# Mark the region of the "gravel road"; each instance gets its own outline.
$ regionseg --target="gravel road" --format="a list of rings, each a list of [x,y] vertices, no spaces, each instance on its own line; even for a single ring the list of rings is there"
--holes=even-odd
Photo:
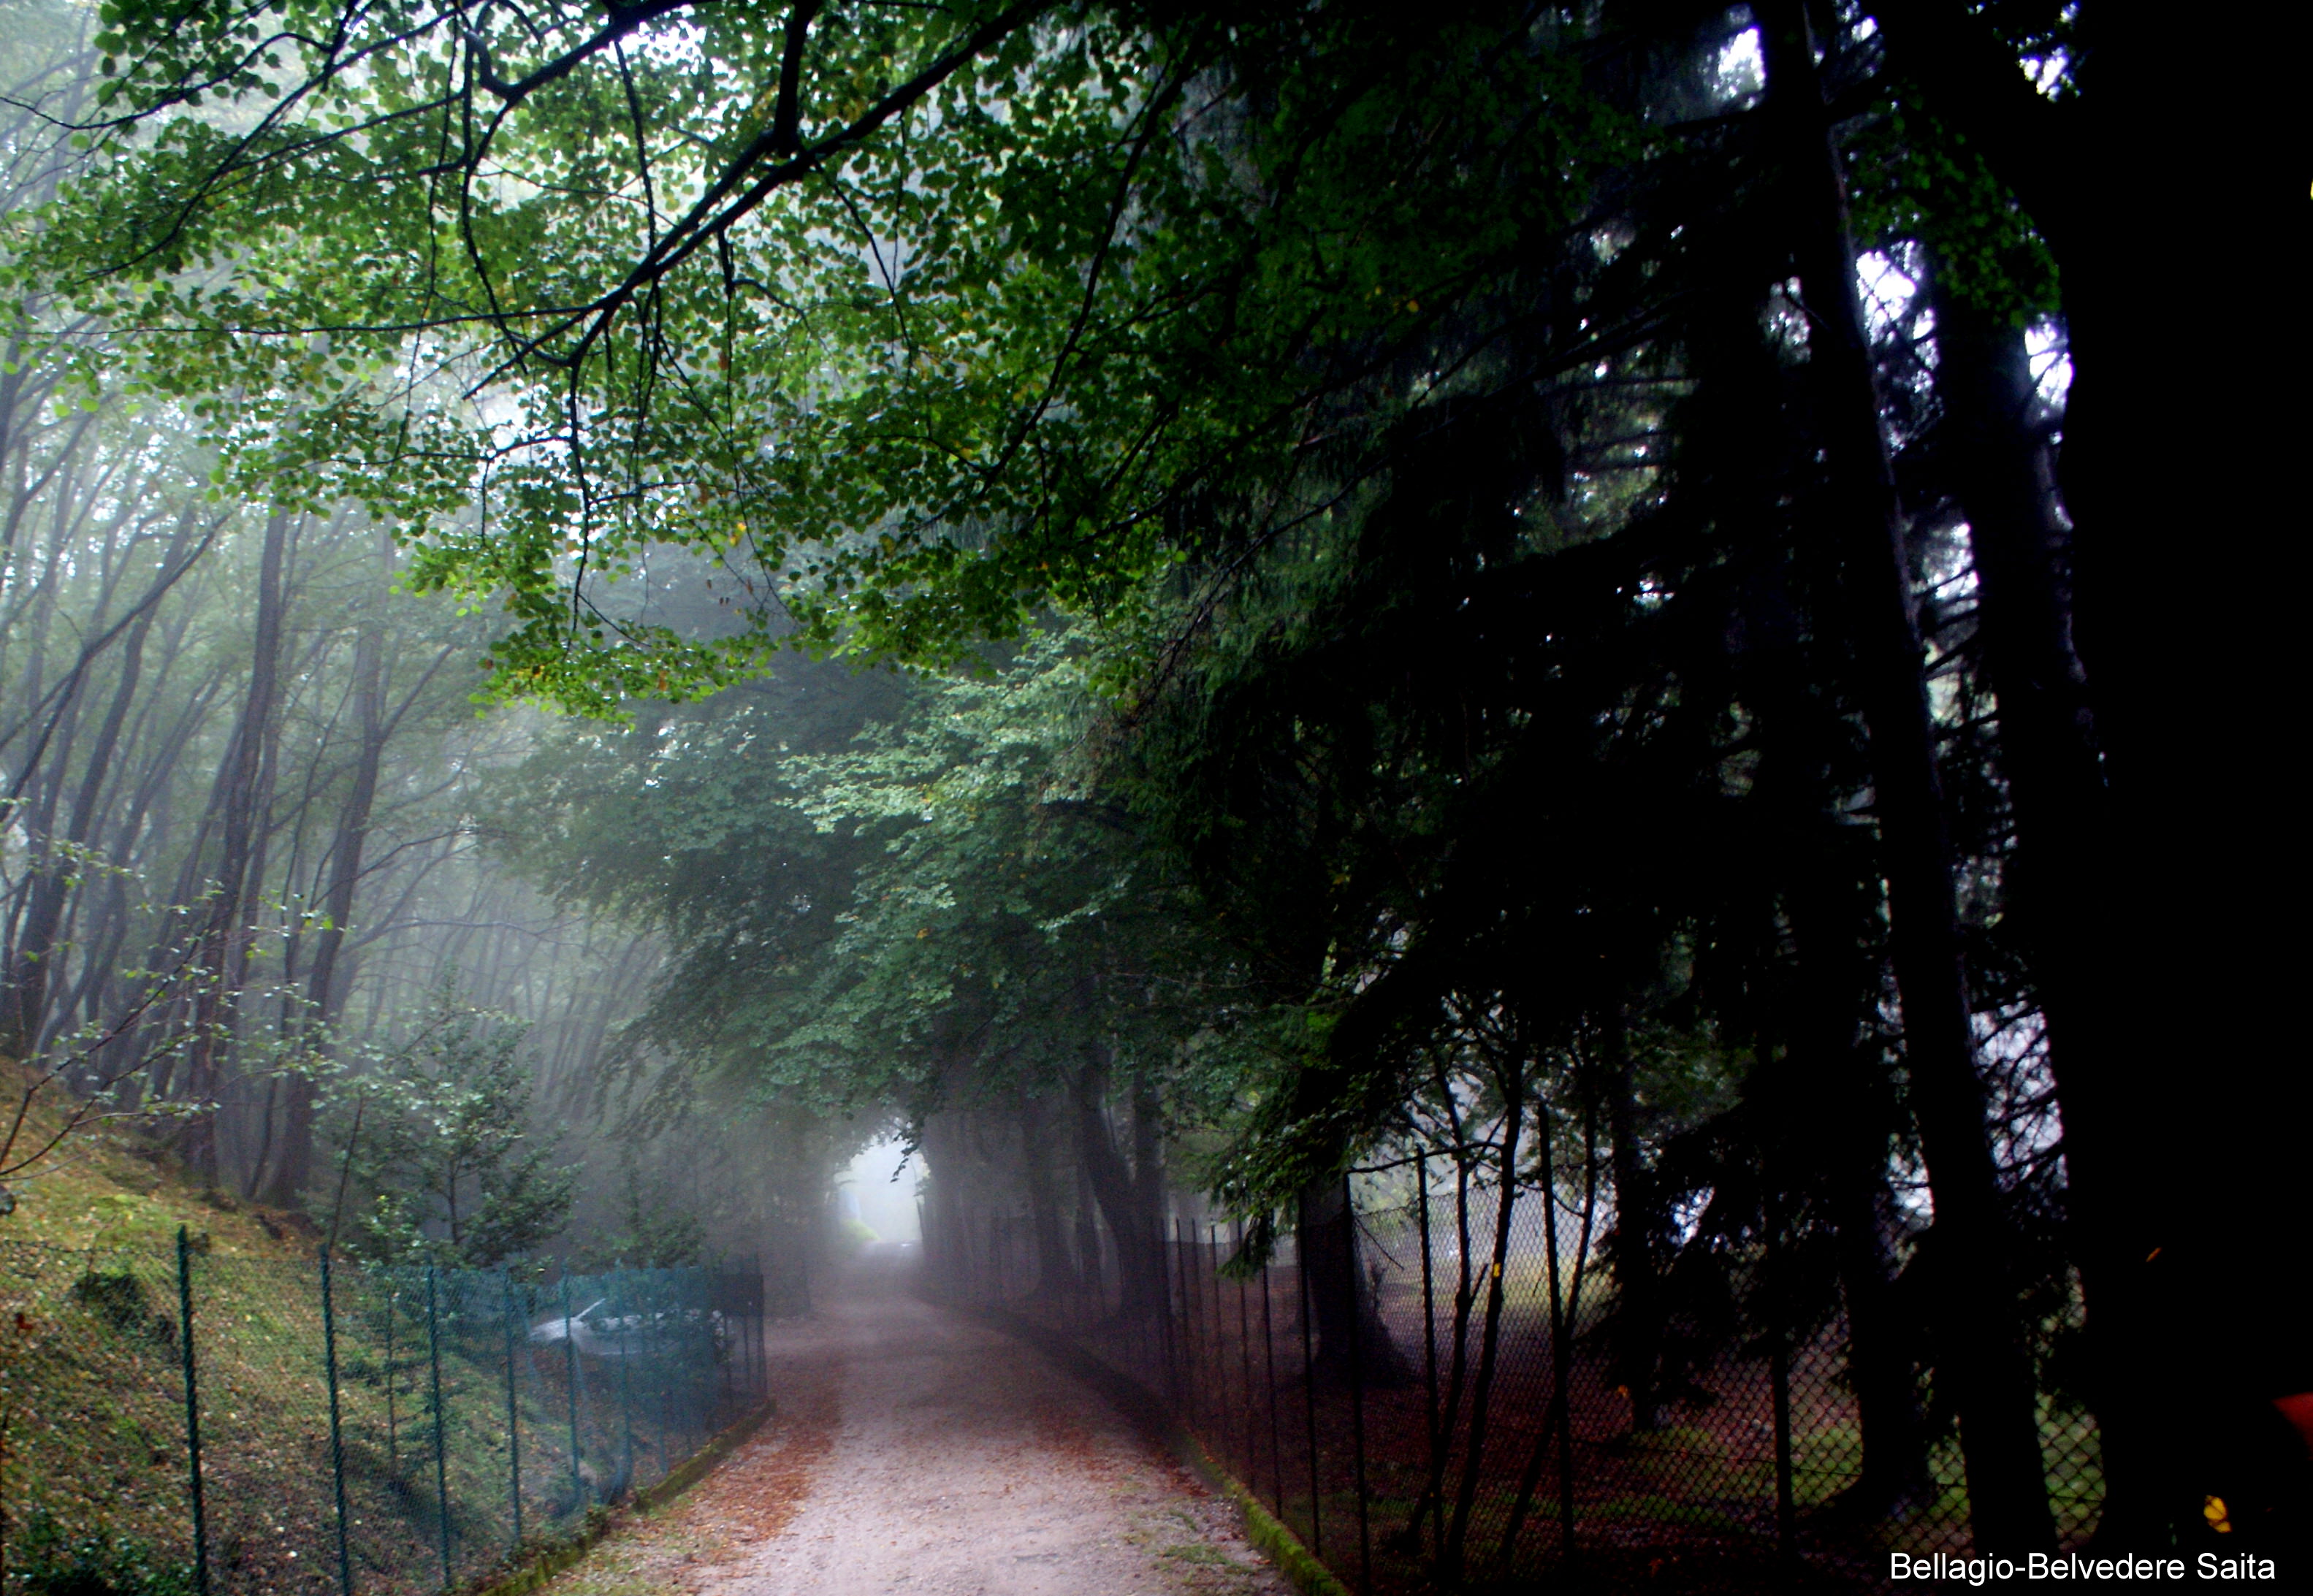
[[[851,1269],[810,1321],[773,1327],[770,1355],[780,1418],[667,1512],[639,1521],[549,1589],[563,1596],[1283,1596],[1290,1588],[1244,1540],[1234,1509],[1140,1437],[1098,1395],[1018,1341],[915,1299],[893,1265],[872,1259]]]

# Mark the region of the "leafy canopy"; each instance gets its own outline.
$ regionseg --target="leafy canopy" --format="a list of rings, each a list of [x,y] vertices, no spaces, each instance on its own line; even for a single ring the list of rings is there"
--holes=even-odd
[[[1108,613],[1233,522],[1259,538],[1310,513],[1297,482],[1352,415],[1414,404],[1454,373],[1402,369],[1442,317],[1500,319],[1482,290],[1516,266],[1534,231],[1578,221],[1593,179],[1634,136],[1582,89],[1550,13],[1485,4],[1407,19],[1347,8],[1158,12],[1079,5],[573,5],[109,0],[102,114],[84,120],[85,169],[18,256],[11,282],[59,292],[114,329],[128,378],[194,400],[250,492],[355,495],[399,517],[415,546],[414,581],[506,606],[510,629],[491,654],[496,688],[585,707],[706,690],[761,665],[783,609],[803,644],[942,662],[982,636],[1016,636],[1039,606]],[[713,561],[727,625],[672,625],[614,583],[669,545]]]

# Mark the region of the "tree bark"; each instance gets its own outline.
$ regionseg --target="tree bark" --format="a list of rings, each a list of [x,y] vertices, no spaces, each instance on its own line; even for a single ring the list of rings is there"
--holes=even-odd
[[[1077,1277],[1082,1289],[1097,1299],[1104,1293],[1104,1273],[1097,1216],[1097,1201],[1080,1158],[1075,1162],[1076,1189],[1073,1221]]]
[[[1140,1171],[1129,1167],[1115,1147],[1105,1112],[1109,1072],[1105,1055],[1096,1046],[1086,1048],[1085,1061],[1070,1085],[1079,1165],[1108,1224],[1117,1256],[1122,1294],[1118,1317],[1129,1320],[1154,1316],[1162,1311],[1169,1298],[1160,1231],[1162,1207],[1150,1201],[1148,1176],[1156,1176],[1153,1158],[1153,1124],[1143,1130],[1143,1117],[1136,1111],[1136,1140],[1145,1134],[1149,1144]]]
[[[1042,1100],[1030,1099],[1024,1102],[1019,1120],[1023,1146],[1023,1181],[1026,1189],[1038,1273],[1035,1293],[1042,1297],[1063,1295],[1073,1290],[1076,1285],[1059,1196],[1048,1107]]]
[[[1887,1190],[1892,1111],[1878,1099],[1893,1091],[1883,1068],[1869,1054],[1861,1026],[1879,987],[1879,966],[1860,932],[1855,877],[1834,855],[1826,811],[1811,804],[1801,832],[1788,844],[1795,867],[1786,897],[1797,969],[1791,1012],[1780,1019],[1792,1057],[1790,1094],[1801,1126],[1799,1153],[1807,1160],[1834,1230],[1836,1266],[1848,1325],[1848,1374],[1857,1402],[1862,1451],[1861,1475],[1838,1498],[1842,1515],[1875,1521],[1929,1499],[1932,1491],[1927,1434],[1918,1382],[1919,1339],[1906,1322],[1895,1289],[1897,1264],[1882,1211]]]
[[[1759,6],[1772,117],[1784,159],[1791,238],[1808,316],[1809,349],[1829,472],[1830,504],[1869,741],[1887,876],[1893,961],[1901,998],[1907,1065],[1946,1257],[1968,1260],[1942,1285],[1948,1326],[1939,1339],[1939,1368],[1958,1412],[1975,1545],[1985,1552],[2021,1553],[2054,1544],[2036,1422],[2036,1374],[2025,1341],[2016,1286],[2017,1250],[1989,1142],[1984,1093],[1974,1066],[1972,1024],[1955,892],[1955,854],[1947,822],[1905,542],[1905,522],[1879,425],[1880,406],[1863,325],[1839,157],[1832,142],[1804,6],[1794,0]]]
[[[330,882],[322,901],[325,921],[318,934],[306,981],[304,1017],[296,1029],[307,1049],[327,1046],[342,1011],[347,984],[339,977],[347,928],[354,916],[366,838],[389,733],[384,689],[384,644],[382,624],[365,624],[356,636],[353,688],[358,742],[347,794],[331,843]],[[297,1203],[310,1179],[316,1085],[311,1074],[301,1070],[286,1080],[278,1144],[259,1188],[263,1200],[285,1206]]]
[[[73,855],[91,841],[125,723],[141,679],[144,648],[160,603],[207,545],[191,546],[195,515],[189,510],[180,515],[156,575],[126,614],[115,619],[108,615],[126,564],[125,550],[110,551],[122,559],[106,576],[84,642],[40,736],[26,752],[23,767],[8,797],[17,800],[29,785],[39,791],[28,814],[13,801],[0,808],[23,826],[40,855],[13,908],[4,942],[8,952],[0,973],[0,1050],[23,1055],[40,1041],[52,986],[52,959],[80,869]],[[84,687],[93,662],[116,641],[126,638],[121,672],[60,835],[56,821],[79,727]]]
[[[217,786],[221,851],[213,900],[200,937],[200,960],[205,974],[194,1001],[183,1092],[197,1104],[218,1094],[229,1059],[231,1022],[235,995],[230,973],[242,960],[248,931],[243,924],[253,886],[249,870],[259,846],[260,787],[275,715],[285,590],[284,569],[292,515],[277,508],[268,516],[260,557],[249,687],[242,716]],[[214,1109],[193,1114],[180,1139],[178,1150],[195,1176],[213,1184],[218,1177],[216,1118]]]
[[[1927,1498],[1932,1487],[1918,1376],[1922,1342],[1895,1299],[1896,1260],[1886,1213],[1889,1169],[1899,1120],[1895,1084],[1867,1030],[1882,992],[1883,963],[1877,943],[1880,869],[1864,829],[1841,818],[1849,780],[1838,772],[1849,732],[1832,705],[1809,689],[1803,656],[1761,661],[1745,688],[1757,706],[1761,763],[1753,797],[1764,816],[1763,855],[1773,862],[1770,897],[1789,933],[1790,976],[1775,988],[1769,1022],[1788,1062],[1770,1109],[1785,1130],[1778,1158],[1781,1177],[1810,1188],[1832,1226],[1835,1267],[1847,1320],[1849,1379],[1856,1396],[1863,1457],[1860,1475],[1835,1501],[1839,1517],[1873,1521]]]
[[[1479,1488],[1488,1433],[1493,1415],[1490,1397],[1496,1372],[1506,1288],[1505,1280],[1517,1188],[1517,1165],[1526,1105],[1526,1061],[1518,1056],[1507,1060],[1507,1072],[1501,1077],[1503,1112],[1494,1231],[1486,1284],[1486,1302],[1460,1483],[1441,1543],[1438,1565],[1447,1585],[1459,1583],[1463,1574],[1467,1534]],[[1541,1135],[1551,1134],[1547,1109],[1542,1114]]]
[[[2293,977],[2290,941],[2269,934],[2272,882],[2303,854],[2284,808],[2241,797],[2290,790],[2272,694],[2291,676],[2294,632],[2258,611],[2250,590],[2263,554],[2255,541],[2202,530],[2258,528],[2270,514],[2260,473],[2198,471],[2179,464],[2178,408],[2210,390],[2205,341],[2188,331],[2176,286],[2207,275],[2210,246],[2204,228],[2144,225],[2144,194],[2193,191],[2237,238],[2288,225],[2238,154],[2245,115],[2287,99],[2244,80],[2233,37],[2156,8],[2104,4],[2083,8],[2073,101],[2054,105],[2036,95],[1985,14],[1932,0],[1871,0],[1906,91],[1980,155],[2021,202],[2057,259],[2071,378],[2058,475],[2069,522],[2073,634],[2093,711],[2107,819],[2094,871],[2128,888],[2112,909],[2099,983],[2078,1000],[2059,1097],[2090,1304],[2091,1375],[2115,1406],[2101,1542],[2156,1548],[2200,1529],[2203,1491],[2191,1478],[2234,1449],[2192,1434],[2216,1406],[2256,1411],[2303,1380],[2292,1349],[2302,1335],[2285,1274],[2269,1264],[2290,1211],[2305,1091],[2283,1068],[2298,1047],[2285,1004],[2212,1001],[2212,993],[2285,991]],[[2177,1092],[2169,1080],[2177,1060],[2229,1060],[2227,1090]],[[2156,1169],[2168,1200],[2131,1202],[2103,1188]],[[2288,425],[2288,407],[2245,407],[2229,417],[2232,431]],[[2286,458],[2291,439],[2249,437],[2247,458]],[[2218,1320],[2193,1306],[2220,1293],[2229,1308]],[[2034,867],[2048,889],[2062,867],[2044,856]]]
[[[1626,1016],[1619,1002],[1606,1004],[1602,1029],[1612,1175],[1614,1186],[1614,1225],[1606,1248],[1616,1292],[1614,1339],[1616,1375],[1628,1395],[1632,1431],[1650,1432],[1659,1427],[1658,1378],[1662,1326],[1658,1255],[1669,1229],[1639,1133],[1634,1062],[1631,1055]]]
[[[2082,668],[2073,648],[2062,553],[2066,539],[2046,444],[2033,419],[2034,387],[2022,331],[2008,320],[1938,285],[1934,290],[1939,373],[1954,476],[1969,527],[1979,587],[1979,624],[2001,722],[2000,755],[2014,811],[2015,838],[2009,900],[2038,992],[2065,1135],[2067,1212],[2089,1314],[2084,1392],[2097,1416],[2108,1482],[2106,1521],[2116,1526],[2157,1521],[2162,1456],[2169,1450],[2143,1371],[2171,1362],[2149,1330],[2159,1313],[2133,1236],[2133,1173],[2122,1151],[2137,1139],[2127,1126],[2133,954],[2114,862],[2120,855]]]
[[[1400,1389],[1414,1382],[1414,1370],[1379,1315],[1375,1292],[1363,1269],[1358,1223],[1341,1176],[1315,1179],[1298,1195],[1296,1215],[1297,1252],[1307,1273],[1313,1320],[1318,1336],[1314,1373],[1324,1383],[1347,1385],[1355,1357],[1360,1378],[1370,1390]]]

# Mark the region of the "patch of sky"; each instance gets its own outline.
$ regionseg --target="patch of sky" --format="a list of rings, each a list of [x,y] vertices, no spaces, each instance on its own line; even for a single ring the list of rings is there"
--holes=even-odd
[[[1875,338],[1912,336],[1916,329],[1913,312],[1919,289],[1918,280],[1882,251],[1868,251],[1858,259],[1858,279],[1869,334]]]
[[[838,1179],[839,1203],[848,1216],[858,1219],[885,1242],[912,1242],[920,1239],[918,1185],[921,1164],[909,1157],[904,1141],[894,1136],[878,1141],[857,1153]]]
[[[1748,101],[1763,93],[1765,81],[1759,31],[1755,27],[1742,31],[1722,48],[1715,66],[1713,89],[1727,101]]]
[[[2072,373],[2067,342],[2061,329],[2051,321],[2040,321],[2026,329],[2026,346],[2038,400],[2052,411],[2061,409],[2066,401]]]

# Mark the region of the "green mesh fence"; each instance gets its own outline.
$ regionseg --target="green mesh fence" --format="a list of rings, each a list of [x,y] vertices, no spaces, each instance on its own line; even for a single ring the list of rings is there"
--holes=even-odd
[[[177,1252],[85,1252],[0,1242],[0,1592],[417,1592],[454,1589],[582,1526],[589,1511],[660,1479],[765,1398],[760,1277],[704,1269],[630,1270],[539,1282],[500,1272],[215,1257],[184,1243]]]

